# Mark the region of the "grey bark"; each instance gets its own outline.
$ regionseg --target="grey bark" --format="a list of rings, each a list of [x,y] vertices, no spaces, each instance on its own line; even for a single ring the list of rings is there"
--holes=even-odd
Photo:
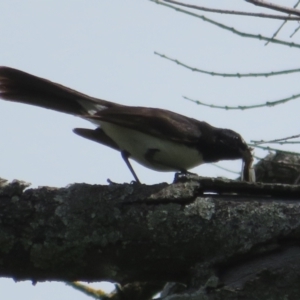
[[[26,189],[26,183],[16,181],[8,184],[5,180],[0,181],[0,276],[21,280],[29,279],[33,282],[47,280],[72,281],[110,281],[120,283],[123,287],[114,297],[120,299],[148,299],[152,293],[162,288],[165,282],[169,282],[160,296],[165,299],[300,299],[300,185],[250,184],[218,179],[200,178],[195,175],[179,179],[177,183],[171,185],[164,183],[150,186],[133,184],[112,184],[108,186],[81,184],[74,184],[64,188],[50,188]],[[131,295],[141,286],[134,282],[143,282],[144,293]],[[147,287],[152,292],[146,293]]]
[[[295,155],[289,154],[282,152],[278,152],[274,153],[271,153],[257,163],[255,167],[256,176],[258,182],[271,183],[279,183],[296,184],[300,184],[300,155]]]

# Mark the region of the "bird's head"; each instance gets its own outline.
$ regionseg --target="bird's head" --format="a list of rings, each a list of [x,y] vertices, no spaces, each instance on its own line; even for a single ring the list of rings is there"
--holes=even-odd
[[[252,151],[251,150],[246,143],[243,138],[239,134],[232,130],[228,129],[218,129],[216,133],[215,139],[216,147],[220,152],[220,155],[224,156],[223,160],[224,159],[237,159],[242,158],[246,155],[244,154]]]

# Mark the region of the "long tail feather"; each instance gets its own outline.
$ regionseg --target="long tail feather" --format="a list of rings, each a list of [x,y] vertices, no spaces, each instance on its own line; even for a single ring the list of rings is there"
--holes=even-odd
[[[117,104],[103,100],[91,97],[56,83],[50,81],[24,72],[19,70],[7,67],[0,67],[0,97],[5,100],[29,104],[70,114],[79,115],[84,115],[88,114],[93,110],[99,110],[106,107],[118,106]]]

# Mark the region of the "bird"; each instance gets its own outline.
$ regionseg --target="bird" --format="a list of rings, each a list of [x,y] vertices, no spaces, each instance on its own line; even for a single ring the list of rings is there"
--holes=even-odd
[[[242,174],[245,181],[252,181],[249,171],[253,161],[252,150],[238,133],[230,129],[218,128],[204,122],[164,109],[147,107],[123,105],[89,96],[72,89],[46,79],[10,67],[0,66],[0,98],[4,100],[37,106],[56,111],[80,117],[91,122],[97,126],[95,129],[81,128],[72,129],[74,133],[84,138],[101,144],[120,152],[136,183],[141,183],[129,160],[129,158],[152,170],[164,172],[176,172],[187,174],[188,170],[204,163],[211,163],[223,160],[231,160],[242,159],[244,166]]]

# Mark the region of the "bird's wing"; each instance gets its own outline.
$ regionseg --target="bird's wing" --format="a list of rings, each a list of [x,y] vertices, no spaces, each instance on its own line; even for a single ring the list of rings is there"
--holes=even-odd
[[[153,108],[123,106],[121,107],[115,107],[106,109],[98,112],[91,117],[87,115],[87,118],[92,120],[93,122],[102,121],[111,123],[128,128],[132,129],[161,138],[167,139],[178,142],[194,144],[198,142],[202,135],[203,130],[212,130],[213,127],[206,123],[169,111],[161,109]]]

